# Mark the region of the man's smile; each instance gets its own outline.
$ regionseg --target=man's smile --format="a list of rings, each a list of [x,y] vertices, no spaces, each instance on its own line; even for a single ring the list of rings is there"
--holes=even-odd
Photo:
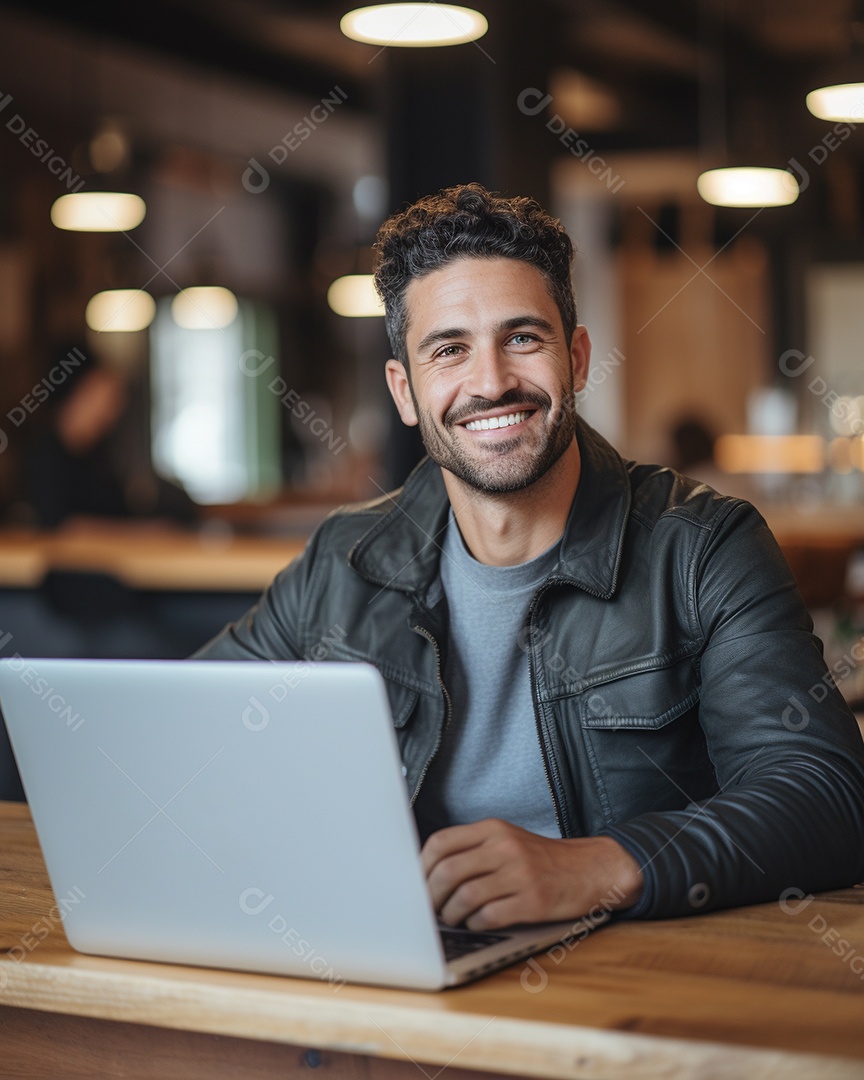
[[[493,414],[487,414],[462,422],[461,426],[465,427],[469,431],[483,431],[507,428],[523,424],[534,413],[535,409],[523,409],[525,410],[512,411]]]

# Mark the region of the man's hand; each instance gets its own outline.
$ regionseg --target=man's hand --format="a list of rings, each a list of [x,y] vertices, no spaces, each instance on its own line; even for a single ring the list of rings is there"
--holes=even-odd
[[[545,838],[498,819],[486,819],[475,823],[444,828],[429,836],[420,854],[435,910],[450,926],[465,923],[470,930],[485,931],[514,924],[577,919],[601,902],[616,896],[615,908],[625,908],[637,903],[644,879],[635,860],[612,838],[604,836],[572,839]]]

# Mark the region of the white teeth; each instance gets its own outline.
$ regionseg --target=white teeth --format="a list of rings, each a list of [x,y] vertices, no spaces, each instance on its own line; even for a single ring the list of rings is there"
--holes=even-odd
[[[471,431],[495,429],[513,425],[523,421],[529,416],[528,410],[504,416],[485,418],[476,421],[472,421],[465,425],[466,429]]]

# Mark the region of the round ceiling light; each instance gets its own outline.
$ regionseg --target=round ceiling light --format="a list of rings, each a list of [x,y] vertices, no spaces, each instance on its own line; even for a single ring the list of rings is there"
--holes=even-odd
[[[51,209],[51,221],[57,228],[72,231],[111,232],[124,232],[136,227],[143,221],[146,211],[145,203],[139,196],[128,193],[100,191],[88,191],[63,195],[55,201]]]
[[[347,317],[371,317],[384,315],[384,307],[375,289],[372,275],[346,275],[335,280],[328,289],[327,298],[330,308],[337,314]]]
[[[142,290],[130,289],[104,291],[96,294],[88,302],[85,312],[85,320],[89,328],[97,332],[134,332],[142,330],[149,326],[155,315],[156,305],[151,295]]]
[[[488,22],[483,15],[472,9],[447,4],[429,3],[396,3],[375,5],[353,10],[340,19],[340,28],[347,37],[357,41],[385,46],[426,47],[468,43],[481,37],[488,31]]]
[[[216,286],[200,286],[184,289],[173,298],[171,308],[172,316],[176,324],[185,329],[202,330],[223,329],[232,323],[237,316],[238,304],[235,295],[227,288]]]
[[[806,104],[809,111],[820,119],[835,121],[861,122],[864,118],[864,83],[848,83],[826,86],[812,91],[806,95]]]
[[[763,207],[788,205],[796,201],[800,192],[797,182],[790,172],[782,169],[754,167],[736,167],[715,169],[704,172],[697,178],[697,189],[702,198],[713,205],[732,207]]]

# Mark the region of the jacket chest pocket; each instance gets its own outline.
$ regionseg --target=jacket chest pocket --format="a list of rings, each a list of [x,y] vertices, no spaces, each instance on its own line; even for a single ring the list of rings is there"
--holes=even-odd
[[[692,662],[688,659],[666,668],[643,671],[595,685],[578,696],[579,727],[590,769],[596,783],[605,819],[610,823],[621,822],[648,812],[680,808],[706,797],[718,789],[699,717],[699,684]]]

